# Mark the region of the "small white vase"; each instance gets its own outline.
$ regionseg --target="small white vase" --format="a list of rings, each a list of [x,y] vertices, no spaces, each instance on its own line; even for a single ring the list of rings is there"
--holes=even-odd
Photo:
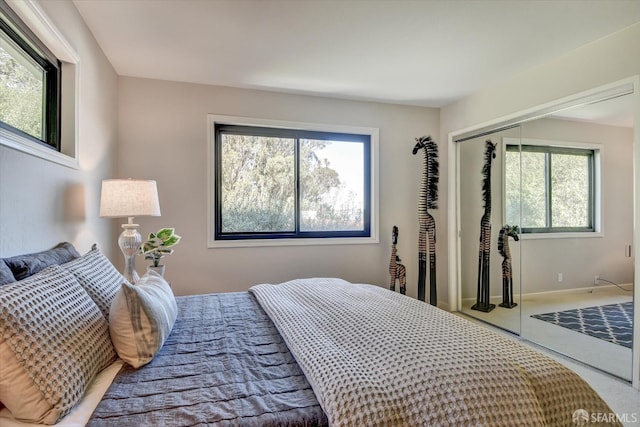
[[[159,274],[159,275],[164,276],[165,269],[165,265],[161,265],[157,266],[149,266],[147,267],[147,271],[154,271]]]

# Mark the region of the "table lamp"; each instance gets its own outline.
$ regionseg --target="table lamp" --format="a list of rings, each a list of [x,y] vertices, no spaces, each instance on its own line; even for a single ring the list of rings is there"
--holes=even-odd
[[[123,231],[119,237],[118,244],[123,253],[125,260],[124,277],[133,285],[139,278],[135,268],[135,259],[142,242],[141,234],[137,231],[138,224],[133,224],[133,218],[139,216],[160,216],[160,209],[156,181],[152,180],[117,179],[102,180],[102,185],[100,205],[100,217],[109,218],[128,218],[128,222],[122,225]]]

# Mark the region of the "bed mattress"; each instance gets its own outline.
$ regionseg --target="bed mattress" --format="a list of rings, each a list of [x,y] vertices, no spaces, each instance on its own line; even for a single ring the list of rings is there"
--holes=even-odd
[[[137,370],[125,365],[103,397],[87,425],[96,427],[145,425],[188,426],[214,425],[219,426],[328,426],[327,420],[306,378],[270,319],[252,295],[246,292],[177,297],[179,314],[171,334],[153,361],[143,368]]]

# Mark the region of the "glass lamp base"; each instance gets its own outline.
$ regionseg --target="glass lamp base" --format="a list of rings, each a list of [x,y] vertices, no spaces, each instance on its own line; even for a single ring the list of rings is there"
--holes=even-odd
[[[138,224],[129,223],[121,225],[124,229],[118,239],[118,243],[120,248],[123,253],[125,261],[125,266],[123,275],[131,284],[135,284],[139,280],[139,276],[135,268],[135,258],[142,244],[142,239],[140,234],[137,230]]]

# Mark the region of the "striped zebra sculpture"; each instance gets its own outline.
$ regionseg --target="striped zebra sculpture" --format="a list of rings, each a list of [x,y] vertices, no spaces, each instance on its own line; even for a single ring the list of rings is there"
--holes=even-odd
[[[495,304],[490,304],[490,260],[491,238],[491,167],[492,161],[496,156],[496,145],[491,142],[491,140],[487,140],[482,171],[483,178],[482,182],[482,186],[484,205],[484,212],[481,219],[481,229],[479,251],[479,258],[477,296],[476,304],[471,307],[471,309],[485,312],[489,312],[495,308]]]
[[[394,225],[392,231],[392,243],[391,256],[389,265],[390,283],[390,290],[395,292],[396,281],[399,281],[399,290],[402,295],[406,294],[406,269],[404,265],[400,263],[402,261],[397,254],[398,227]]]
[[[428,135],[415,139],[417,142],[412,151],[413,155],[417,154],[420,149],[424,150],[424,160],[421,186],[418,207],[419,231],[419,265],[418,288],[418,299],[425,302],[426,272],[426,263],[427,253],[429,257],[430,305],[437,306],[436,268],[435,219],[429,214],[428,209],[437,209],[439,169],[437,144]],[[427,252],[427,238],[428,240],[428,253]]]
[[[503,258],[502,267],[503,293],[503,299],[499,306],[507,308],[512,308],[518,305],[513,301],[513,288],[512,265],[509,244],[509,237],[512,237],[516,242],[519,241],[519,227],[517,226],[504,225],[499,233],[498,246],[498,250]]]

